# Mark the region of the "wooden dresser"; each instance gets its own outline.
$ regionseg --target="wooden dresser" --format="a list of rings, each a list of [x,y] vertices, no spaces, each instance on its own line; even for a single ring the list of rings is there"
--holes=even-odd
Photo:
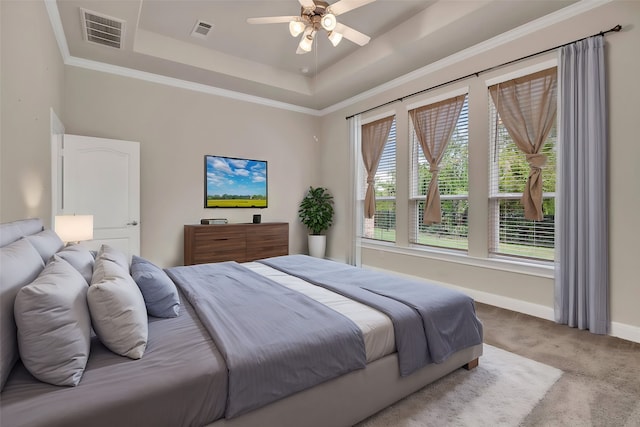
[[[245,224],[203,225],[184,225],[184,264],[188,265],[226,261],[246,262],[269,257],[284,255],[288,255],[289,247],[288,239],[289,235],[288,223],[262,223],[258,224],[249,223]]]

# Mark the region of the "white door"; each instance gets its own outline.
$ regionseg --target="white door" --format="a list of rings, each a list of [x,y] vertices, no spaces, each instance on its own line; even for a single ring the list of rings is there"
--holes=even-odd
[[[94,240],[83,244],[97,250],[104,243],[120,249],[129,255],[140,255],[140,209],[139,142],[106,139],[65,134],[63,140],[62,159],[62,175],[61,208],[63,214],[90,214],[94,216]]]

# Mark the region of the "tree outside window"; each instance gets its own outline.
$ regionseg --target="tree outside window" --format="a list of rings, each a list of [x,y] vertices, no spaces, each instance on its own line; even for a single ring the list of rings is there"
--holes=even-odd
[[[396,242],[396,121],[394,118],[375,176],[375,213],[373,218],[364,218],[362,226],[362,236],[365,238],[391,242]],[[366,189],[366,177],[363,168],[359,178],[361,183],[361,193],[360,202],[363,203],[364,199],[364,192]]]
[[[420,148],[414,128],[411,129],[412,165],[414,179],[411,180],[411,198],[410,203],[412,223],[412,232],[409,239],[412,244],[464,250],[468,249],[468,100],[465,100],[459,117],[440,164],[439,185],[441,204],[441,222],[437,224],[424,225],[422,221],[427,190],[432,177],[428,163]]]
[[[489,214],[490,228],[489,252],[493,254],[523,257],[550,261],[554,259],[555,229],[556,148],[557,135],[555,122],[541,150],[548,158],[543,170],[543,221],[533,221],[524,218],[524,210],[520,200],[529,172],[529,166],[523,153],[518,149],[501,121],[493,103],[490,101],[491,121],[490,186]]]

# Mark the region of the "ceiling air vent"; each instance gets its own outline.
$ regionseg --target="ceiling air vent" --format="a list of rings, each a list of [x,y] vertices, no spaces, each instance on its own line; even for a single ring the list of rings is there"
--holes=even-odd
[[[198,20],[195,25],[193,30],[192,31],[191,35],[195,37],[206,39],[211,29],[213,28],[213,24],[208,23],[204,21]]]
[[[125,21],[104,15],[84,9],[80,9],[84,36],[86,41],[116,48],[122,48],[122,41],[124,33]]]

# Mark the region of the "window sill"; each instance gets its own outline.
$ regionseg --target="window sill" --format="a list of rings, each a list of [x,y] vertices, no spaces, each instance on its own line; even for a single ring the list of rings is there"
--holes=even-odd
[[[406,247],[399,247],[392,243],[379,241],[369,241],[362,239],[362,248],[381,250],[398,254],[407,255],[460,264],[489,269],[497,270],[553,279],[555,271],[554,263],[541,261],[525,261],[521,259],[510,258],[505,256],[487,258],[471,257],[466,252],[436,248],[427,248],[414,246]]]

